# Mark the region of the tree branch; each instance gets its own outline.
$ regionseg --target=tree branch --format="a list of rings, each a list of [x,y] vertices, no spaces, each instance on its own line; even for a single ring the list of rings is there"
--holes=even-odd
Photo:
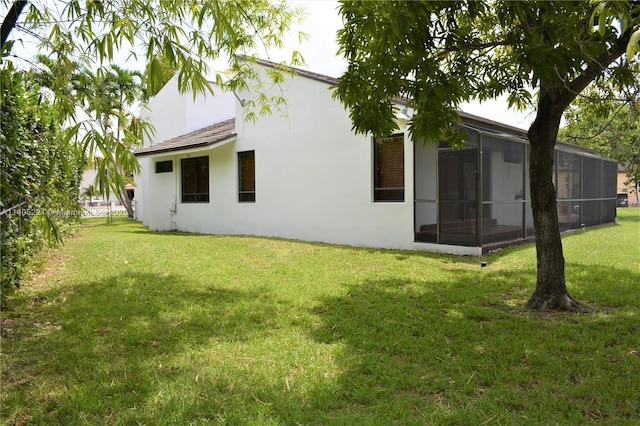
[[[626,51],[626,47],[629,42],[631,35],[631,31],[628,31],[615,41],[611,48],[596,58],[582,73],[566,86],[560,95],[563,100],[563,109],[566,109],[569,105],[576,97],[580,93],[600,74]]]
[[[567,139],[578,140],[587,140],[595,138],[601,134],[612,124],[614,120],[622,110],[628,103],[628,100],[615,110],[613,114],[603,126],[594,134],[584,137],[579,136],[575,135],[567,135]]]
[[[454,52],[458,52],[462,50],[476,50],[493,49],[500,46],[509,46],[510,43],[503,41],[493,41],[495,42],[477,43],[472,43],[460,45],[452,46],[448,48],[443,49],[437,53],[437,57],[441,57],[445,56],[449,53]]]
[[[6,16],[2,23],[0,31],[1,40],[0,43],[0,50],[2,50],[12,30],[15,26],[22,11],[27,4],[29,0],[16,0],[8,11]]]

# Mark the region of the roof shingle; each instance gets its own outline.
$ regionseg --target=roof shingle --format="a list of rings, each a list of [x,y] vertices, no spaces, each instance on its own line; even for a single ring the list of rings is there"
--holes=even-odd
[[[140,156],[177,151],[213,145],[236,136],[235,127],[235,119],[229,119],[184,135],[179,136],[162,142],[157,144],[139,149],[134,152],[134,156]]]

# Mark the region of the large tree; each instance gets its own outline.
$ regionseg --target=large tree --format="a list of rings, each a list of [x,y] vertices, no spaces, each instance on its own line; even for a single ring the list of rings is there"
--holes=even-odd
[[[0,0],[0,8],[6,12],[2,25],[0,49],[4,60],[20,57],[26,45],[36,41],[39,52],[63,62],[75,61],[90,67],[104,63],[114,63],[115,59],[140,61],[147,66],[144,71],[145,82],[155,93],[162,82],[166,69],[178,70],[179,87],[195,94],[212,90],[210,83],[212,61],[220,58],[229,60],[231,69],[236,72],[231,79],[231,86],[245,86],[249,80],[247,74],[261,82],[256,72],[248,69],[246,55],[269,55],[269,49],[283,47],[283,37],[303,16],[302,8],[293,8],[284,0],[187,1],[161,0],[69,0],[61,2],[46,0]],[[293,51],[290,64],[300,64],[302,59],[298,51]]]
[[[637,32],[640,21],[640,3],[621,2],[613,8],[607,2],[561,1],[443,1],[367,2],[343,0],[340,9],[345,25],[338,35],[341,52],[348,61],[348,69],[340,80],[335,94],[349,110],[355,131],[384,137],[396,130],[393,99],[404,98],[415,111],[408,127],[414,141],[423,140],[436,143],[447,140],[454,146],[462,146],[465,137],[454,124],[460,120],[456,109],[460,103],[474,99],[485,100],[507,93],[510,107],[534,106],[537,114],[528,132],[530,146],[530,185],[537,254],[537,285],[526,306],[536,310],[583,310],[582,306],[568,294],[565,282],[565,266],[558,220],[555,189],[552,180],[554,147],[563,113],[569,105],[589,84],[608,78],[618,88],[637,82],[637,76],[622,56],[630,45],[631,57],[637,50]]]
[[[114,64],[107,68],[95,73],[85,69],[81,76],[84,83],[79,93],[85,98],[85,104],[89,112],[94,115],[96,126],[95,131],[99,132],[101,137],[114,139],[105,145],[112,146],[122,146],[129,152],[141,146],[147,126],[131,113],[132,107],[144,97],[141,73],[125,69]],[[96,185],[101,195],[107,196],[111,194],[115,195],[125,208],[129,217],[134,218],[133,205],[126,188],[127,184],[134,185],[133,178],[134,174],[139,172],[139,167],[133,156],[128,155],[124,158],[111,152],[101,152],[99,156],[89,159],[89,165],[97,168]]]
[[[137,71],[128,70],[114,64],[93,71],[76,63],[60,63],[40,54],[36,56],[37,66],[28,73],[31,82],[43,88],[43,96],[58,98],[62,92],[65,98],[64,105],[75,108],[71,113],[75,115],[78,108],[83,110],[84,119],[71,129],[71,134],[81,127],[83,136],[75,138],[79,150],[88,154],[86,167],[97,170],[95,185],[99,194],[108,198],[112,193],[124,205],[129,217],[133,217],[133,206],[127,194],[126,185],[133,184],[133,175],[139,171],[138,163],[132,153],[133,149],[139,147],[152,131],[149,124],[142,121],[131,112],[133,108],[139,106],[141,101],[147,97],[143,87],[142,74]],[[59,84],[62,79],[67,83],[63,88]]]

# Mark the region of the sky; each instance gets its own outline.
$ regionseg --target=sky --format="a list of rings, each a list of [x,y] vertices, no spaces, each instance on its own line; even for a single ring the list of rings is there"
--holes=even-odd
[[[304,57],[308,70],[322,74],[338,77],[347,69],[347,61],[338,55],[338,45],[336,41],[336,32],[342,25],[342,20],[337,10],[338,2],[333,0],[289,0],[291,4],[305,7],[307,11],[307,18],[298,28],[303,31],[309,35],[309,40],[299,45],[296,34],[291,34],[285,43],[287,47],[282,53],[282,57],[277,53],[273,53],[272,60],[286,60],[293,49],[297,49]],[[535,116],[533,110],[522,112],[510,110],[505,96],[498,99],[481,103],[476,102],[463,104],[460,108],[462,111],[523,129],[528,129]],[[293,31],[297,33],[297,28]]]

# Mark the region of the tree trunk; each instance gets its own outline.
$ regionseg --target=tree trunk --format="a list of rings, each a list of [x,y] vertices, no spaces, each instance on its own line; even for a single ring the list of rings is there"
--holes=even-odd
[[[131,201],[128,196],[126,189],[122,188],[115,193],[116,197],[121,203],[125,208],[127,212],[129,218],[133,218],[134,217],[133,206]]]
[[[536,289],[526,305],[530,309],[543,311],[554,310],[582,311],[583,307],[568,294],[565,282],[565,265],[557,211],[556,194],[553,182],[554,148],[563,111],[553,104],[553,100],[548,94],[541,94],[536,118],[528,132],[528,136],[530,144],[530,165],[529,169],[532,211],[535,230],[535,238],[537,258],[537,276]]]

